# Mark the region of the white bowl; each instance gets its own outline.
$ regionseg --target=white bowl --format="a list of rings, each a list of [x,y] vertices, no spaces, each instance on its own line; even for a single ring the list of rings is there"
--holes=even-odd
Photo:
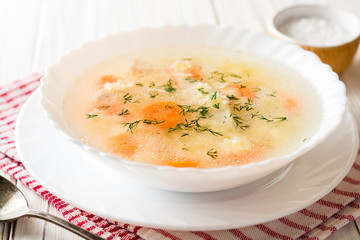
[[[285,166],[301,155],[313,148],[321,142],[338,127],[344,115],[346,101],[344,84],[340,82],[337,76],[328,65],[323,64],[315,54],[303,50],[299,47],[270,37],[264,33],[245,30],[227,26],[201,25],[181,25],[179,26],[165,26],[158,28],[141,28],[108,36],[101,40],[88,42],[65,55],[55,64],[49,68],[41,81],[40,91],[41,95],[41,102],[46,114],[55,127],[65,134],[66,138],[93,155],[101,162],[109,165],[123,174],[139,179],[146,183],[159,188],[176,191],[193,192],[202,192],[224,190],[240,186],[261,178]],[[99,150],[85,144],[75,137],[73,132],[64,117],[62,109],[64,95],[71,82],[81,73],[97,63],[108,58],[138,49],[157,47],[168,45],[211,45],[227,47],[246,51],[268,57],[289,67],[298,72],[318,90],[323,103],[323,116],[319,127],[314,137],[304,143],[300,148],[288,155],[278,158],[267,159],[263,161],[240,166],[235,166],[212,169],[180,168],[147,164],[129,161]]]

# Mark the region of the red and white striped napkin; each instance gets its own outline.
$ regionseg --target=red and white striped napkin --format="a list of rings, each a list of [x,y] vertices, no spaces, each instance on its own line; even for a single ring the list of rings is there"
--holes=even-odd
[[[68,203],[55,196],[40,185],[27,171],[22,164],[15,147],[14,136],[15,121],[22,105],[38,86],[42,74],[36,73],[0,87],[0,168],[8,173],[43,197],[56,207],[69,222],[73,223],[106,239],[139,239],[162,240],[168,239],[175,240],[201,240],[206,239],[210,240],[253,239],[324,239],[360,215],[360,156],[358,155],[356,161],[349,173],[338,186],[323,198],[308,207],[288,216],[269,222],[248,227],[216,231],[193,231],[189,232],[183,231],[171,231],[141,227],[104,219],[83,211],[72,206]]]

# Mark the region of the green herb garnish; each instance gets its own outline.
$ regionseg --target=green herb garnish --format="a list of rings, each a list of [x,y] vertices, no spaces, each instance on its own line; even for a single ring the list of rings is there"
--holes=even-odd
[[[125,127],[128,126],[128,131],[131,131],[129,132],[133,133],[133,131],[137,126],[140,122],[142,120],[137,120],[131,123],[123,123]]]
[[[128,93],[127,93],[123,96],[124,102],[125,105],[127,102],[131,102],[132,100],[132,95],[131,95]]]
[[[101,106],[97,107],[99,110],[105,110],[109,108],[111,106]]]
[[[227,95],[226,97],[230,100],[239,100],[239,98],[238,98],[233,95]]]
[[[162,85],[163,88],[164,86],[164,90],[168,92],[175,92],[176,90],[172,85],[173,82],[172,79],[169,79],[167,83],[167,84]]]
[[[240,117],[234,114],[232,114],[231,113],[230,118],[231,116],[236,125],[236,127],[238,127],[243,130],[246,130],[244,129],[251,127],[248,125],[242,125],[244,120]]]
[[[261,91],[261,88],[253,88],[254,93],[255,92],[257,92]]]
[[[118,116],[127,115],[131,114],[130,113],[128,109],[124,110],[122,108],[121,113],[118,114]]]
[[[213,92],[215,93],[210,97],[211,100],[215,100],[217,97],[217,91]]]
[[[204,88],[198,88],[200,89],[196,89],[203,94],[209,94],[209,92],[205,91]]]
[[[276,97],[275,92],[276,94],[276,91],[272,92],[274,93],[268,94],[267,95],[272,97]]]
[[[190,82],[191,83],[197,82],[198,80],[194,78],[186,77],[188,78],[183,79]]]
[[[214,148],[213,148],[211,149],[207,152],[207,155],[214,159],[216,159],[218,156],[216,149],[215,151]]]
[[[96,114],[86,114],[87,118],[93,118],[99,116]]]
[[[242,77],[233,73],[229,73],[229,76],[236,78],[242,79]]]
[[[279,122],[286,121],[287,119],[287,117],[277,117],[272,119],[277,120],[279,120]]]
[[[267,118],[264,116],[260,114],[258,113],[260,112],[256,112],[254,115],[253,113],[251,118],[253,118],[257,117],[261,120],[264,120],[268,122],[275,122],[273,121],[278,120],[278,122],[286,121],[287,119],[287,117],[276,117],[274,118],[270,116]]]
[[[249,111],[253,109],[252,104],[253,104],[251,100],[248,97],[248,101],[243,104],[238,103],[233,105],[233,110],[236,111],[241,111],[242,109],[246,109],[246,111]]]
[[[150,98],[154,98],[160,94],[153,94],[149,93],[150,97]]]
[[[144,119],[141,121],[145,124],[149,124],[150,126],[150,124],[155,125],[160,124],[165,122],[165,120],[159,122],[157,119],[152,119],[154,120],[148,119]]]

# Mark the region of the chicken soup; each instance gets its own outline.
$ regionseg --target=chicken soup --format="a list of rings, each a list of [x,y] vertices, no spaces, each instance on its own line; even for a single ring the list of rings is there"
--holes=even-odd
[[[217,47],[187,47],[165,47],[138,51],[111,58],[89,69],[75,79],[66,95],[63,106],[67,121],[77,136],[86,144],[128,160],[164,166],[204,168],[215,168],[246,164],[284,155],[297,149],[314,135],[321,120],[321,102],[315,90],[300,75],[285,66],[266,58],[248,53]]]

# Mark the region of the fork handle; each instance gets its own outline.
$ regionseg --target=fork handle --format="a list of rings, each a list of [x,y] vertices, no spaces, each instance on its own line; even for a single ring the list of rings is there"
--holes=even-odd
[[[23,216],[32,217],[33,217],[45,220],[64,228],[88,240],[104,240],[104,239],[96,235],[91,233],[80,227],[68,222],[65,220],[50,214],[43,212],[34,210],[30,210]]]

